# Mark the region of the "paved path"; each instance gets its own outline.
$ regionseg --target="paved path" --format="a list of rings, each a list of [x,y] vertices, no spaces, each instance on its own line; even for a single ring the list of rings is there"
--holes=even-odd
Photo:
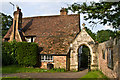
[[[85,75],[88,71],[88,69],[78,72],[64,72],[50,73],[45,72],[47,73],[43,72],[45,73],[21,73],[7,74],[2,74],[3,77],[14,77],[27,78],[50,78],[48,79],[52,78],[50,79],[55,78],[57,78],[55,79],[60,78],[66,79],[67,78],[68,78],[71,80],[74,80],[69,78],[75,78],[76,78],[76,79],[81,77]]]

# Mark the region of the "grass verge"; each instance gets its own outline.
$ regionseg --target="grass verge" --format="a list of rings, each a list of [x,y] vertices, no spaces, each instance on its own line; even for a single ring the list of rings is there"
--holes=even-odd
[[[110,80],[100,71],[91,71],[86,74],[86,75],[79,79],[77,80]]]
[[[36,80],[38,79],[33,79],[23,78],[25,79],[21,78],[10,77],[6,77],[1,79],[2,80]]]
[[[66,70],[64,69],[52,69],[50,70],[37,68],[29,67],[31,68],[19,66],[15,65],[11,65],[9,66],[3,66],[2,68],[2,72],[3,74],[8,73],[16,73],[29,72],[66,72]]]

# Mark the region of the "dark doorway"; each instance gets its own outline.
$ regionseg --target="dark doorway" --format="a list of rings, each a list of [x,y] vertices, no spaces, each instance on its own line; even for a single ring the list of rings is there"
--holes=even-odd
[[[91,57],[89,48],[87,46],[83,45],[79,47],[78,52],[78,71],[81,71],[88,68],[89,71],[90,69]]]

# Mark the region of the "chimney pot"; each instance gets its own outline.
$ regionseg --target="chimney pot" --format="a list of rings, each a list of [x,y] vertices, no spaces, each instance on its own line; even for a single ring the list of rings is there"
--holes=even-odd
[[[19,11],[19,7],[17,7],[17,11]]]
[[[21,9],[18,10],[21,12]]]
[[[60,15],[67,15],[67,10],[65,8],[61,8],[60,13]]]

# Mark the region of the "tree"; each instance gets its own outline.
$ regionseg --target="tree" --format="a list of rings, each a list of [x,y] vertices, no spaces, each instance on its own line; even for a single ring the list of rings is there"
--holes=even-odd
[[[2,20],[1,25],[2,23],[2,39],[4,37],[8,30],[11,26],[12,24],[13,19],[9,14],[8,16],[3,13],[0,13],[0,17]]]
[[[80,4],[75,3],[71,5],[67,8],[67,10],[71,10],[72,12],[76,12],[85,14],[85,12],[88,16],[83,17],[86,19],[84,20],[92,19],[90,20],[94,19],[92,20],[97,19],[98,19],[97,23],[96,21],[89,21],[89,23],[97,24],[98,23],[105,25],[106,24],[112,25],[114,29],[115,27],[117,30],[120,26],[120,1],[118,2],[97,2],[99,3],[91,2],[88,6],[86,3]]]
[[[101,30],[96,33],[98,34],[93,33],[89,28],[85,27],[87,33],[91,36],[93,40],[98,41],[100,43],[101,43],[105,41],[109,40],[110,36],[111,38],[115,38],[116,37],[116,33],[118,33],[111,30]]]
[[[97,37],[96,37],[98,42],[101,43],[105,41],[109,40],[110,37],[113,38],[115,37],[115,32],[114,32],[110,30],[102,30],[97,32]]]
[[[92,38],[92,39],[96,41],[96,34],[92,32],[89,28],[85,27],[86,31]]]

